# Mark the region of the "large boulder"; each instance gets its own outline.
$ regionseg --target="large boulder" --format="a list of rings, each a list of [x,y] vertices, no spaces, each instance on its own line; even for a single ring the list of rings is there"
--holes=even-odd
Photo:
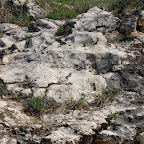
[[[119,28],[120,24],[120,19],[116,17],[109,12],[103,11],[104,10],[97,8],[99,7],[95,7],[93,8],[92,8],[87,12],[80,15],[76,17],[77,18],[72,20],[68,23],[73,23],[76,30],[81,31],[81,30],[86,31],[93,32],[91,31],[96,31],[104,33],[113,31]]]
[[[143,10],[144,12],[144,7],[143,7],[139,9],[131,12],[132,13],[125,13],[123,17],[122,18],[123,20],[120,26],[119,32],[120,31],[121,33],[130,32],[136,32],[137,30],[139,31],[143,31],[144,27],[144,22],[143,24],[144,18],[144,14]]]

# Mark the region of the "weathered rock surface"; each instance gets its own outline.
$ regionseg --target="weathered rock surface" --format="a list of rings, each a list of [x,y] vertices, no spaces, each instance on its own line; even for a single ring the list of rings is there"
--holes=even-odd
[[[58,110],[53,114],[49,114],[45,113],[38,119],[33,116],[29,116],[25,114],[24,108],[21,103],[10,100],[6,96],[1,96],[0,103],[0,134],[0,143],[19,143],[64,144],[96,144],[111,143],[116,144],[120,143],[125,144],[129,144],[134,143],[134,140],[137,135],[137,128],[143,123],[144,117],[144,82],[144,67],[143,46],[144,38],[142,32],[134,41],[128,42],[120,42],[117,44],[110,44],[102,33],[114,31],[119,27],[120,20],[109,13],[101,10],[96,7],[90,10],[86,13],[79,16],[75,19],[66,23],[47,19],[40,19],[32,23],[29,28],[21,28],[15,25],[9,24],[0,24],[0,32],[2,29],[4,33],[0,39],[0,58],[1,62],[0,69],[0,78],[2,81],[2,85],[6,84],[8,90],[21,98],[34,97],[40,96],[62,102],[70,98],[78,101],[84,94],[89,102],[93,104],[90,110]],[[105,88],[116,88],[120,89],[120,93],[111,101],[104,103],[103,108],[99,108],[95,106],[95,99],[100,96]],[[72,27],[72,33],[66,36],[62,36],[56,37],[55,34],[59,26],[62,26],[64,23]],[[139,134],[143,135],[142,129]]]
[[[97,7],[93,7],[95,8],[92,8],[86,13],[80,15],[76,17],[77,18],[72,20],[68,23],[73,23],[76,30],[81,31],[86,31],[91,32],[96,31],[104,33],[109,32],[110,32],[119,28],[120,24],[120,19],[114,16],[110,13],[102,10]]]
[[[123,33],[128,32],[130,32],[143,31],[144,23],[143,24],[144,16],[144,12],[143,14],[144,8],[144,7],[142,8],[141,8],[132,12],[129,14],[126,13],[123,17],[123,20],[120,26],[120,27],[119,31]]]
[[[42,96],[52,97],[59,101],[63,101],[72,96],[75,99],[79,99],[82,94],[89,94],[88,99],[92,101],[97,94],[101,94],[102,90],[106,88],[107,86],[105,79],[99,74],[118,70],[122,66],[127,55],[126,50],[108,44],[106,39],[101,32],[96,32],[93,28],[90,33],[89,31],[80,31],[73,29],[73,33],[61,39],[65,44],[63,45],[59,42],[55,36],[55,33],[59,25],[62,25],[62,22],[45,19],[40,19],[35,22],[39,29],[39,32],[28,32],[26,28],[15,28],[13,29],[11,25],[7,24],[5,29],[11,27],[9,31],[8,29],[1,39],[1,40],[6,42],[6,46],[2,49],[6,54],[2,56],[1,60],[4,65],[1,66],[0,74],[0,78],[7,84],[9,90],[15,92],[19,92],[26,93],[28,95],[38,96],[37,91],[41,91]],[[119,20],[111,15],[111,14],[103,11],[95,7],[87,12],[85,15],[92,15],[90,20],[87,20],[90,24],[92,19],[94,19],[94,14],[99,12],[102,13],[102,16],[97,14],[100,18],[102,17],[101,21],[104,22],[103,15],[105,18],[108,14],[112,21],[117,20],[113,24],[116,26]],[[32,87],[25,86],[27,83],[31,83]],[[80,17],[77,21],[78,22],[84,19]],[[108,29],[112,30],[110,25]],[[95,85],[95,88],[92,86]]]

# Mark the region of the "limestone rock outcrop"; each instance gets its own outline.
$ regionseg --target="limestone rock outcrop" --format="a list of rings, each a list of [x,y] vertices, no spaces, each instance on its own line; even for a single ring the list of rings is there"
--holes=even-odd
[[[143,21],[144,17],[144,13],[143,10],[144,12],[144,7],[143,7],[139,9],[134,11],[129,14],[129,13],[124,14],[122,23],[121,23],[119,31],[123,33],[128,32],[129,32],[143,31],[144,24]]]
[[[5,33],[1,39],[1,41],[5,41],[6,46],[0,50],[6,53],[2,56],[1,61],[5,66],[1,65],[0,73],[0,77],[7,85],[9,90],[16,92],[26,93],[27,95],[52,97],[59,101],[65,101],[68,97],[72,97],[75,99],[79,99],[82,94],[88,95],[89,93],[88,99],[94,99],[95,95],[100,94],[107,86],[106,82],[102,75],[99,74],[106,73],[110,71],[117,71],[123,64],[124,59],[128,56],[125,50],[108,44],[106,39],[101,32],[97,32],[93,31],[91,32],[83,31],[83,32],[73,29],[73,33],[65,37],[59,39],[66,44],[62,45],[55,36],[55,34],[58,28],[59,22],[54,22],[46,19],[36,21],[37,26],[39,27],[40,31],[36,32],[30,32],[25,28],[12,28]],[[2,24],[8,29],[11,25],[7,24]],[[26,86],[26,83],[32,83],[32,87]],[[94,89],[92,85],[95,85],[95,89]],[[37,93],[38,90],[41,93]]]
[[[86,31],[91,32],[96,31],[104,33],[109,32],[110,32],[119,28],[120,24],[120,19],[117,17],[116,17],[109,12],[104,11],[98,8],[99,7],[93,7],[95,8],[91,8],[87,13],[84,13],[76,17],[77,18],[72,20],[68,23],[73,23],[76,30],[81,31]]]
[[[0,85],[7,87],[7,89],[17,101],[9,100],[9,93],[5,96],[0,94],[0,143],[6,143],[13,144],[20,143],[63,144],[84,144],[111,143],[115,144],[119,143],[126,144],[132,144],[138,134],[138,127],[142,125],[144,118],[144,72],[144,64],[143,47],[144,37],[143,33],[137,37],[134,41],[129,42],[125,41],[113,44],[109,42],[104,34],[119,29],[120,19],[114,16],[110,13],[95,7],[86,12],[67,22],[50,20],[45,18],[32,22],[28,28],[6,23],[0,24],[0,31],[4,33],[0,38]],[[78,110],[58,109],[53,113],[44,112],[38,119],[31,114],[31,108],[27,112],[24,106],[17,100],[20,99],[24,100],[28,98],[39,97],[51,99],[59,104],[64,102],[69,99],[76,101],[80,100],[85,96],[88,103],[91,107],[87,110]],[[56,33],[59,28],[66,28],[68,25],[71,29],[71,33],[56,37]],[[107,89],[115,89],[120,92],[114,97],[112,92],[102,93]],[[140,135],[143,135],[143,131],[140,129]],[[4,90],[0,86],[0,92]],[[101,98],[97,104],[98,97]],[[141,49],[139,46],[141,43]]]

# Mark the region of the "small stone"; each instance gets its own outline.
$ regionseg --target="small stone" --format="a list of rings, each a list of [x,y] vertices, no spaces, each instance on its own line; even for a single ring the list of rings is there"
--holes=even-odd
[[[16,139],[11,139],[9,142],[9,144],[17,144],[17,143]]]
[[[36,23],[35,22],[31,22],[29,26],[28,27],[28,32],[36,32],[40,31],[40,29]]]

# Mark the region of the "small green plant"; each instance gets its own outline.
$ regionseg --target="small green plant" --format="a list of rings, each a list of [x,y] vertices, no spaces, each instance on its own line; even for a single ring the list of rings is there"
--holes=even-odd
[[[44,111],[45,107],[43,99],[41,97],[37,97],[35,98],[31,98],[27,100],[28,108],[33,110],[35,113],[40,114]]]
[[[114,39],[110,38],[111,37],[106,37],[108,43],[114,43],[115,42]]]
[[[136,137],[136,143],[140,144],[144,144],[143,143],[144,138],[143,137],[139,132]]]
[[[65,26],[61,26],[61,28],[60,26],[55,34],[55,36],[66,36],[70,34],[71,32],[72,34],[72,27],[68,26],[64,27]]]
[[[24,4],[28,4],[29,2],[29,0],[26,0]]]
[[[19,40],[21,41],[26,40],[32,38],[32,35],[26,35]]]
[[[83,95],[77,100],[72,99],[74,98],[69,98],[69,99],[64,101],[62,105],[62,107],[65,107],[63,108],[73,110],[80,109],[78,110],[84,109],[85,110],[89,109],[89,105],[86,99],[86,97],[87,96]]]
[[[134,40],[135,36],[134,36],[130,33],[129,32],[125,32],[124,35],[124,39],[123,37],[122,41],[128,40],[129,41]]]
[[[111,101],[113,100],[115,96],[119,93],[119,89],[113,88],[115,89],[104,89],[102,92],[102,94],[97,96],[96,99],[96,104],[98,107],[102,107],[106,102]]]
[[[5,96],[9,94],[10,93],[6,86],[6,85],[1,79],[0,82],[0,95],[4,95]]]
[[[118,113],[112,113],[112,112],[106,117],[111,121],[112,120],[117,120],[115,119],[120,118],[120,114]]]
[[[4,113],[0,112],[0,118],[1,120],[5,118]]]
[[[5,95],[5,96],[9,94],[9,92],[5,86],[0,86],[0,94]]]

